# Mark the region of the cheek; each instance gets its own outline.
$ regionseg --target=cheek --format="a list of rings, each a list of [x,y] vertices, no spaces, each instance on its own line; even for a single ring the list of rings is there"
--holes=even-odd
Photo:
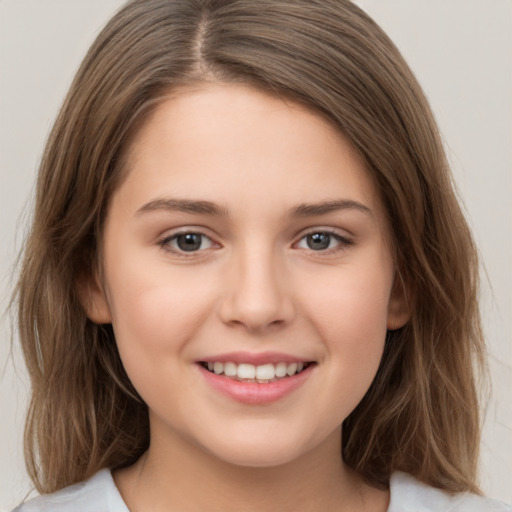
[[[392,271],[378,270],[369,266],[348,265],[342,268],[335,268],[321,276],[317,275],[315,281],[315,286],[303,290],[301,302],[306,306],[319,329],[326,332],[326,339],[343,339],[343,343],[359,345],[378,341],[385,336],[387,323],[388,307],[392,278]]]
[[[174,269],[165,264],[156,264],[152,266],[117,260],[119,263],[109,276],[109,299],[112,315],[112,322],[120,354],[128,372],[153,366],[164,358],[167,364],[177,364],[178,358],[165,358],[166,355],[181,353],[186,347],[187,343],[204,321],[211,310],[213,302],[213,292],[199,272],[189,269]]]
[[[392,267],[366,266],[351,265],[334,270],[319,280],[318,275],[314,288],[303,294],[303,303],[313,326],[326,349],[326,359],[331,377],[341,389],[349,391],[347,395],[354,398],[349,408],[353,408],[364,395],[373,380],[380,363],[386,338],[388,302],[392,278]]]

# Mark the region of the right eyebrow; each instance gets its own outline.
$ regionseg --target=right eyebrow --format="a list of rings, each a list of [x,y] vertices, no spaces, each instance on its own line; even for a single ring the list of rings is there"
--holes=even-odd
[[[192,200],[169,198],[160,198],[151,201],[145,204],[137,210],[136,214],[159,210],[176,211],[194,214],[204,215],[227,216],[228,212],[227,209],[209,201],[197,200]]]

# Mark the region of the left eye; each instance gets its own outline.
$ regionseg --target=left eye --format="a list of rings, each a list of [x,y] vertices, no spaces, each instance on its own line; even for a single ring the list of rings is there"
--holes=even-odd
[[[316,251],[323,251],[337,246],[342,243],[342,237],[328,232],[315,232],[307,235],[302,238],[297,245],[297,247],[311,250]]]
[[[164,240],[163,244],[178,252],[194,252],[207,249],[213,246],[212,240],[205,235],[200,233],[189,232],[187,233],[183,233],[172,236]]]

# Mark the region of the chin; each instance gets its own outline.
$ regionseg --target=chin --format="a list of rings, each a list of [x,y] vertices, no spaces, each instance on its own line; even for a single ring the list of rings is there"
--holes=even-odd
[[[309,447],[304,445],[303,441],[298,439],[294,436],[284,434],[279,436],[271,435],[266,435],[246,437],[242,436],[241,439],[232,438],[220,443],[217,443],[208,450],[212,455],[226,463],[240,467],[255,468],[269,468],[285,465],[299,458],[309,451]]]
[[[237,466],[251,468],[269,468],[281,466],[291,462],[297,458],[297,454],[284,453],[279,450],[274,451],[271,453],[262,453],[261,451],[257,451],[250,453],[247,449],[242,453],[233,453],[224,455],[224,462]]]

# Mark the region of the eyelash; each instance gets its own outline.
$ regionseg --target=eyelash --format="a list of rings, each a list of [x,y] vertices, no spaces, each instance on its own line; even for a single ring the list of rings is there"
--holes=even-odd
[[[220,246],[214,242],[211,237],[199,231],[191,230],[186,231],[178,232],[164,238],[157,243],[163,248],[163,249],[176,255],[180,257],[188,258],[193,257],[197,257],[198,253],[202,253],[203,251],[212,247],[216,245]],[[201,237],[201,246],[206,239],[211,243],[210,247],[203,249],[188,251],[181,249],[178,247],[173,247],[171,244],[178,241],[179,237],[185,237],[188,235],[197,236]]]
[[[316,251],[316,250],[309,248],[303,248],[306,250],[310,251],[315,254],[328,255],[342,251],[353,245],[353,241],[341,235],[337,232],[333,230],[325,229],[316,229],[303,234],[301,237],[294,245],[297,245],[304,240],[307,240],[308,237],[316,235],[326,235],[330,237],[335,239],[337,243],[334,247],[328,247],[324,249]],[[329,240],[329,245],[333,241]]]
[[[206,250],[216,246],[220,248],[220,244],[216,244],[211,237],[200,231],[188,230],[172,234],[162,239],[158,243],[163,249],[176,255],[183,258],[195,257]],[[332,230],[326,229],[315,229],[304,234],[292,246],[309,251],[315,254],[321,254],[325,255],[335,253],[344,250],[353,245],[353,241]],[[306,241],[308,237],[315,235],[326,235],[330,237],[329,244],[330,246],[333,238],[337,241],[336,246],[318,250],[316,250],[306,247],[301,248],[297,246],[303,241]],[[200,248],[197,250],[186,251],[178,247],[172,247],[172,243],[178,241],[179,237],[184,237],[188,235],[197,236],[201,237]],[[201,246],[205,240],[210,241],[210,246],[202,249]]]

